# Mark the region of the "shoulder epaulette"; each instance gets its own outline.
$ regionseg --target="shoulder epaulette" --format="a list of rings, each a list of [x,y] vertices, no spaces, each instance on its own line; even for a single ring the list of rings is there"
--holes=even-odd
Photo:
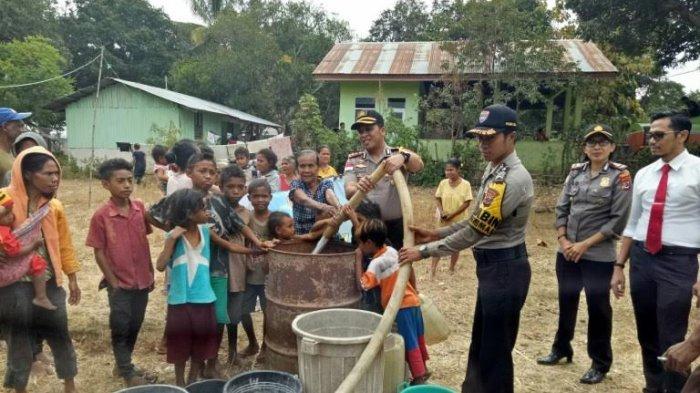
[[[587,162],[584,162],[580,163],[574,163],[571,167],[570,169],[573,171],[576,170],[576,171],[585,169],[588,163]]]
[[[610,161],[609,164],[611,167],[621,171],[628,169],[628,166],[626,165]]]

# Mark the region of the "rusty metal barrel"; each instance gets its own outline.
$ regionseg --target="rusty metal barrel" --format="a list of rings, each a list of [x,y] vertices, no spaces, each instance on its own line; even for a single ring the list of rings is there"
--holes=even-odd
[[[311,255],[315,243],[307,242],[299,242],[290,244],[280,244],[268,253],[269,272],[266,281],[266,289],[267,305],[265,313],[265,341],[267,349],[265,356],[266,368],[298,374],[297,339],[292,329],[292,322],[296,316],[307,312],[331,308],[356,308],[360,305],[361,294],[357,286],[354,265],[354,249],[346,243],[330,242],[321,254]]]

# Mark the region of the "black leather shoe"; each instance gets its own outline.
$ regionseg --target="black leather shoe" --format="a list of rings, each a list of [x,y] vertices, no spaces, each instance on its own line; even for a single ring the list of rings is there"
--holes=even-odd
[[[566,358],[567,363],[572,363],[572,354],[566,355],[561,354],[556,351],[552,351],[551,353],[546,356],[537,359],[537,363],[543,365],[556,365],[561,359]]]
[[[602,381],[605,377],[606,373],[604,373],[593,368],[591,368],[581,377],[580,382],[584,384],[596,384],[602,382]]]

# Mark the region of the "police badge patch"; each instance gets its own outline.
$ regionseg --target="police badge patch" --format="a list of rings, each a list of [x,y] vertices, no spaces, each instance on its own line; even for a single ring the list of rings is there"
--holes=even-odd
[[[485,110],[483,110],[480,114],[479,119],[479,123],[483,123],[488,117],[489,115],[489,111]]]
[[[485,206],[490,206],[493,201],[499,194],[499,192],[493,188],[489,187],[486,191],[483,198],[482,203]]]

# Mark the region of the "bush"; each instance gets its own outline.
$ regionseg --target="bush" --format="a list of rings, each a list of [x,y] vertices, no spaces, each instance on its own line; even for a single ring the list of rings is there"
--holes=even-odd
[[[54,154],[61,168],[62,173],[61,174],[63,179],[85,179],[89,178],[91,170],[94,178],[97,178],[97,169],[101,164],[103,160],[97,159],[97,157],[91,165],[89,158],[79,161],[72,156],[61,152]]]
[[[462,165],[460,172],[464,178],[473,184],[479,184],[481,179],[485,163],[477,146],[471,139],[464,141],[457,141],[454,145],[451,152],[450,157],[456,157],[461,161]],[[420,141],[416,151],[424,160],[425,165],[422,171],[411,176],[409,180],[413,184],[428,187],[435,187],[444,177],[444,169],[445,161],[441,160],[433,159],[429,149],[429,144]]]

